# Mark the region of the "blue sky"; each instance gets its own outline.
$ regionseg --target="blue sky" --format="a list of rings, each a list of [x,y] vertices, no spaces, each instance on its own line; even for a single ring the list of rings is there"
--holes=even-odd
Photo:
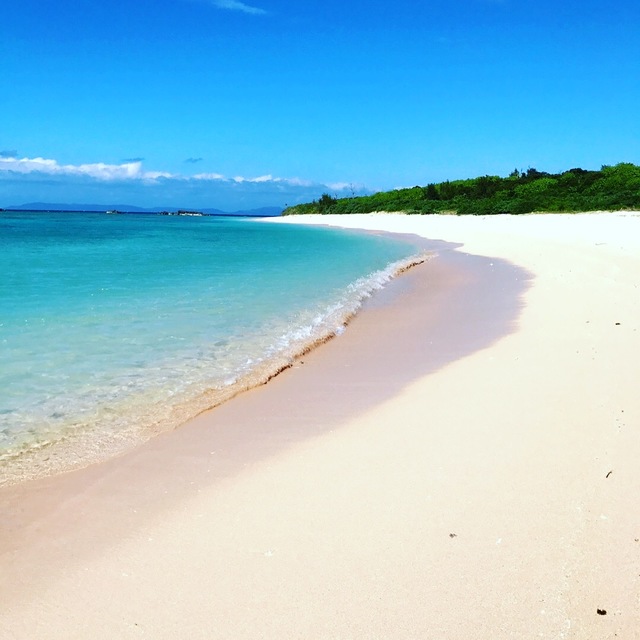
[[[325,191],[341,195],[489,174],[506,175],[513,169],[533,167],[552,172],[579,166],[590,170],[622,161],[640,163],[640,2],[481,0],[294,2],[283,0],[15,0],[0,8],[0,206],[33,201],[203,207],[232,210],[308,201]]]

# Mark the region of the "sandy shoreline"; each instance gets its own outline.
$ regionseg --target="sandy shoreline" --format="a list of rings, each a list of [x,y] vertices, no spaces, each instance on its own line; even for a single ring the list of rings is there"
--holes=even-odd
[[[122,458],[77,472],[0,492],[0,636],[8,638],[591,638],[636,637],[640,628],[640,472],[640,401],[637,390],[640,368],[640,217],[634,213],[597,215],[468,217],[375,215],[307,217],[301,221],[416,234],[435,240],[440,257],[402,278],[380,302],[356,319],[348,332],[313,353],[292,371]]]

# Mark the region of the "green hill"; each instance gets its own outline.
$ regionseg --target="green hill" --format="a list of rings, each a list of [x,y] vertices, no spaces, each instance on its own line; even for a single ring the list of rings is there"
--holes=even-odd
[[[520,214],[534,212],[566,212],[640,209],[640,167],[630,163],[621,163],[614,166],[604,166],[598,171],[590,171],[576,168],[557,174],[551,174],[530,168],[525,172],[514,170],[508,177],[484,176],[472,179],[459,180],[376,193],[372,195],[338,199],[325,194],[319,199],[310,203],[292,206],[284,210],[283,215],[318,213],[334,214],[367,213],[377,211],[403,212],[417,214],[439,213],[472,214]]]

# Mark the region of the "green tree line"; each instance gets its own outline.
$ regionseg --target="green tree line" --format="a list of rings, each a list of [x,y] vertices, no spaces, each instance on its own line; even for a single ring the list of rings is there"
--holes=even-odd
[[[640,167],[630,163],[621,163],[614,166],[603,166],[598,172],[575,168],[555,175],[530,168],[525,171],[514,170],[507,178],[487,175],[471,179],[450,181],[348,198],[336,198],[326,193],[314,202],[287,207],[282,215],[318,213],[325,214],[367,213],[377,211],[402,212],[420,214],[438,213],[473,214],[521,214],[535,212],[566,212],[640,209]]]

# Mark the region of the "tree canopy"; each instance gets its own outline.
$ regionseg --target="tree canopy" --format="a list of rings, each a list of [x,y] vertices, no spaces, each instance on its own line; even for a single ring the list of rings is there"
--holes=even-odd
[[[630,163],[621,163],[614,166],[604,165],[598,172],[575,168],[555,175],[531,168],[525,171],[515,170],[506,178],[487,175],[472,179],[449,181],[349,198],[336,198],[324,193],[318,201],[288,207],[282,215],[317,213],[349,214],[388,211],[420,214],[435,213],[476,214],[521,214],[533,212],[566,212],[640,209],[640,167]]]

